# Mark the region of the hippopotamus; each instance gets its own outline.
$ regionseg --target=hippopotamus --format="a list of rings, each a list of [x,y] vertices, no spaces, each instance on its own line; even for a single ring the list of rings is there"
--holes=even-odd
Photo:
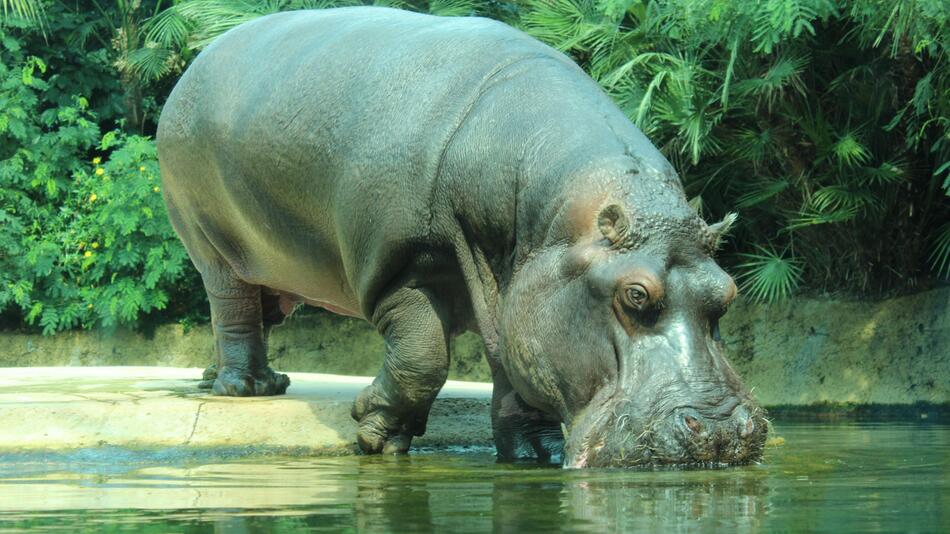
[[[760,458],[767,430],[763,413],[724,356],[718,324],[738,289],[713,256],[731,218],[709,225],[690,207],[675,169],[591,78],[566,56],[504,23],[477,17],[447,18],[371,6],[277,13],[259,18],[227,31],[197,56],[167,98],[158,126],[157,144],[168,216],[201,276],[209,301],[218,365],[213,394],[236,396],[278,395],[286,391],[290,380],[268,367],[267,332],[300,302],[366,320],[385,338],[385,357],[379,376],[354,399],[358,446],[367,453],[403,453],[425,429],[431,405],[448,375],[451,336],[470,330],[482,335],[493,379],[492,431],[499,459],[533,458],[570,467],[741,464]]]

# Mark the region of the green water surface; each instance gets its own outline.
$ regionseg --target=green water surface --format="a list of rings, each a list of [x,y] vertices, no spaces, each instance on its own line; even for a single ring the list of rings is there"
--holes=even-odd
[[[422,532],[651,532],[803,532],[950,532],[950,426],[933,424],[825,424],[777,423],[772,437],[784,437],[784,445],[770,447],[761,465],[715,470],[567,470],[526,464],[496,464],[491,449],[420,451],[406,457],[273,458],[191,457],[177,453],[139,453],[117,450],[99,450],[63,455],[0,455],[0,531],[127,532]]]

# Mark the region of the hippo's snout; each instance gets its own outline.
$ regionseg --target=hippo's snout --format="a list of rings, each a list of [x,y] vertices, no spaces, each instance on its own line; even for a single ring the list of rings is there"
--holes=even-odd
[[[678,450],[685,461],[679,463],[703,465],[730,464],[743,464],[758,458],[766,436],[767,424],[757,408],[750,408],[740,405],[726,418],[705,417],[696,410],[691,408],[676,409],[671,415],[667,424],[676,442],[671,448],[672,458]]]
[[[766,440],[767,426],[762,410],[749,401],[736,398],[731,400],[732,409],[724,413],[721,409],[712,411],[685,406],[674,409],[661,416],[638,416],[632,413],[621,413],[620,404],[606,407],[587,417],[593,420],[581,425],[568,439],[564,466],[570,468],[597,467],[679,466],[713,467],[745,464],[759,460]]]

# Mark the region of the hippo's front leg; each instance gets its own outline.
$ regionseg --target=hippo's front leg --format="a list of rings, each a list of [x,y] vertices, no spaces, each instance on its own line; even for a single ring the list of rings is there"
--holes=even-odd
[[[493,391],[491,416],[493,436],[498,459],[504,461],[534,458],[542,462],[559,461],[563,451],[563,433],[558,419],[527,404],[513,388],[500,364],[492,363]]]
[[[449,362],[448,349],[448,331],[444,314],[432,293],[424,288],[400,288],[383,299],[373,315],[373,322],[386,340],[386,351],[384,365],[374,382],[360,393],[354,403],[351,414],[359,423],[358,444],[365,453],[406,453],[413,437],[424,434],[431,404],[447,378]]]

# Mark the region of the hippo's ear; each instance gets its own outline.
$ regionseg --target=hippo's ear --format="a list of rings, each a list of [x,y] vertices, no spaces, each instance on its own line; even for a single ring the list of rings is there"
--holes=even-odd
[[[737,213],[729,213],[719,222],[708,226],[708,230],[711,238],[710,248],[714,250],[718,249],[722,239],[726,236],[738,217]]]
[[[625,237],[629,230],[629,221],[624,211],[620,205],[616,204],[610,204],[602,209],[598,216],[597,223],[600,231],[607,240],[614,244],[621,242]]]

